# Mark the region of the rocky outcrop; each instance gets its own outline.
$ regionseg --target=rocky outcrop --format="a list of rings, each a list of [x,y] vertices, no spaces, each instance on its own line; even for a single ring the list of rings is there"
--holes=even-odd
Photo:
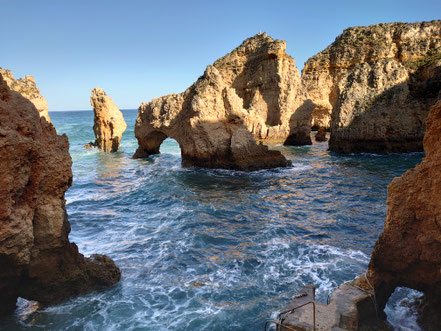
[[[346,29],[330,46],[307,61],[302,73],[302,82],[306,87],[312,101],[317,105],[313,112],[313,126],[331,126],[330,150],[346,153],[361,152],[373,152],[377,153],[417,151],[422,150],[422,142],[424,135],[426,118],[430,107],[435,101],[441,86],[441,20],[411,24],[403,23],[380,24]]]
[[[96,139],[94,143],[87,144],[86,147],[95,146],[106,152],[117,152],[121,141],[122,135],[126,129],[127,125],[121,112],[113,102],[113,99],[107,96],[103,89],[96,87],[92,91],[91,102],[94,112],[94,124],[93,128]]]
[[[48,105],[46,99],[40,94],[39,90],[36,85],[34,78],[31,76],[26,76],[17,80],[16,81],[11,71],[4,69],[0,68],[0,74],[10,89],[19,93],[33,103],[38,111],[40,116],[44,118],[49,122],[52,122],[48,113]]]
[[[394,179],[388,187],[387,214],[383,232],[375,245],[369,266],[368,273],[370,279],[376,290],[377,302],[382,309],[396,287],[403,286],[422,291],[425,295],[432,308],[438,308],[435,315],[432,310],[432,316],[438,316],[438,324],[431,324],[441,326],[441,171],[441,99],[430,111],[427,121],[427,130],[424,140],[424,147],[426,155],[421,164],[408,171],[400,177]]]
[[[60,301],[75,295],[113,284],[120,279],[120,271],[109,258],[99,255],[86,258],[78,252],[77,246],[68,240],[70,225],[67,219],[64,194],[72,183],[71,160],[68,150],[69,146],[67,137],[57,135],[54,126],[45,120],[40,120],[39,113],[32,102],[10,88],[0,74],[0,168],[2,172],[0,179],[0,264],[0,314],[12,311],[15,307],[17,296],[47,304]]]
[[[285,53],[285,42],[273,39],[265,34],[259,34],[246,40],[237,48],[207,68],[203,76],[183,93],[164,96],[142,104],[139,109],[135,132],[139,145],[135,157],[143,157],[159,152],[159,147],[164,138],[171,137],[178,141],[181,148],[183,166],[193,165],[205,167],[249,170],[284,166],[288,164],[281,154],[256,144],[256,141],[264,143],[282,143],[295,145],[310,144],[310,117],[313,106],[301,84],[300,78],[293,59]]]
[[[241,99],[236,93],[234,89],[226,85],[219,71],[214,66],[208,66],[203,76],[194,84],[183,93],[170,95],[152,100],[150,103],[143,103],[139,109],[135,129],[135,134],[138,140],[139,146],[134,157],[137,158],[159,153],[159,148],[162,141],[168,137],[175,139],[181,148],[182,166],[197,166],[211,168],[250,170],[287,166],[288,162],[280,152],[268,150],[266,146],[256,144],[253,134],[249,132],[244,122],[246,112],[243,108]]]
[[[324,127],[320,127],[315,135],[315,140],[319,142],[327,141],[326,134],[326,129]]]

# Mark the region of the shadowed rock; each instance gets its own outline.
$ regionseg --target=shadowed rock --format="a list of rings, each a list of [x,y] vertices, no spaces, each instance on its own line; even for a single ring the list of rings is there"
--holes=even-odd
[[[399,286],[408,287],[423,292],[429,305],[431,316],[423,316],[422,320],[435,317],[436,323],[426,329],[436,330],[435,325],[441,325],[441,171],[441,99],[431,109],[427,121],[427,129],[424,141],[426,156],[421,163],[401,176],[394,179],[388,187],[387,214],[383,232],[375,245],[368,270],[370,279],[376,290],[377,303],[382,310],[394,289]]]
[[[0,315],[14,310],[18,296],[46,304],[57,302],[82,293],[113,284],[120,279],[120,271],[108,257],[95,255],[87,259],[80,253],[76,245],[69,242],[70,225],[67,219],[64,194],[72,183],[71,158],[68,151],[69,145],[66,135],[58,136],[52,124],[39,114],[33,103],[19,93],[11,90],[0,73],[0,168],[2,172],[0,179],[0,264]]]
[[[93,128],[96,139],[94,143],[86,144],[86,148],[95,146],[106,152],[117,152],[121,141],[122,135],[127,127],[126,123],[122,114],[118,107],[113,103],[113,99],[107,96],[103,89],[96,87],[92,90],[91,102],[94,112],[94,124]]]

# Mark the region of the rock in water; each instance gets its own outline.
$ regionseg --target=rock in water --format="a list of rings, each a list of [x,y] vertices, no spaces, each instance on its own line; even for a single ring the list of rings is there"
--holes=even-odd
[[[287,166],[288,162],[280,152],[268,150],[266,146],[256,144],[253,134],[249,132],[244,122],[246,112],[243,108],[241,99],[236,93],[234,89],[226,85],[219,71],[213,66],[208,66],[203,76],[194,84],[183,93],[164,96],[142,104],[139,109],[135,129],[135,134],[138,140],[139,146],[134,157],[145,157],[149,155],[158,153],[161,142],[168,137],[174,138],[180,144],[183,166],[197,166],[211,168],[250,170]]]
[[[282,155],[255,143],[283,143],[296,145],[311,144],[310,133],[311,125],[310,120],[313,104],[307,97],[306,90],[302,87],[299,75],[293,59],[285,53],[285,41],[275,40],[265,34],[259,34],[246,40],[237,48],[207,68],[203,76],[183,93],[164,96],[142,104],[139,109],[135,129],[135,134],[140,145],[134,157],[143,157],[159,152],[160,143],[167,137],[174,138],[180,145],[184,167],[193,165],[204,167],[250,170],[286,166],[288,163]]]
[[[29,100],[34,104],[38,111],[40,116],[44,118],[49,122],[52,122],[48,113],[48,105],[46,99],[40,94],[39,90],[36,85],[34,78],[31,76],[26,76],[17,80],[15,80],[13,75],[11,71],[4,69],[0,68],[0,74],[10,89],[19,93],[23,96]]]
[[[441,98],[430,111],[427,121],[427,129],[424,140],[424,147],[426,155],[422,162],[413,169],[409,170],[400,177],[395,178],[388,187],[387,216],[384,226],[384,230],[374,247],[368,271],[369,276],[376,290],[377,302],[382,309],[396,287],[401,286],[412,288],[423,292],[432,307],[437,307],[437,311],[438,323],[441,323],[441,158]]]
[[[302,73],[302,80],[313,102],[317,105],[313,112],[313,126],[327,126],[331,128],[330,150],[343,153],[366,152],[379,153],[421,151],[425,128],[425,122],[430,106],[434,104],[441,86],[441,20],[417,23],[392,23],[350,28],[345,30],[330,46],[307,61]]]
[[[94,112],[94,124],[93,128],[96,139],[93,144],[86,144],[86,147],[95,146],[106,152],[117,152],[121,141],[122,135],[127,127],[126,123],[122,114],[111,98],[107,96],[103,89],[96,87],[92,90],[91,102]]]
[[[54,303],[75,295],[113,284],[120,279],[120,272],[111,259],[104,256],[94,256],[87,258],[80,254],[76,245],[68,240],[70,229],[65,208],[65,191],[72,185],[71,158],[68,151],[69,145],[66,135],[58,136],[52,124],[39,118],[39,113],[33,103],[10,88],[0,73],[0,167],[1,171],[0,182],[0,267],[0,314],[13,311],[18,296],[45,304]]]
[[[319,142],[322,142],[327,140],[326,135],[326,129],[324,127],[320,127],[315,135],[315,140]]]

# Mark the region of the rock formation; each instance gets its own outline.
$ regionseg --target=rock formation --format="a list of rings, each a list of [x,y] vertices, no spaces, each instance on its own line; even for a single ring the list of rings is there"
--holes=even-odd
[[[441,86],[441,21],[435,21],[409,24],[405,23],[391,23],[346,29],[330,46],[307,61],[302,73],[302,82],[306,87],[312,101],[317,105],[313,112],[313,126],[331,126],[330,150],[346,153],[359,152],[402,152],[422,150],[422,142],[424,135],[426,118],[430,107],[435,101]]]
[[[40,94],[39,90],[36,85],[34,78],[31,76],[26,76],[17,80],[15,80],[13,75],[11,71],[4,69],[0,68],[0,74],[10,89],[19,93],[33,103],[37,109],[39,113],[40,117],[44,117],[48,122],[51,122],[48,112],[48,105],[46,99]]]
[[[424,141],[426,156],[420,164],[392,181],[388,188],[387,215],[383,231],[374,248],[368,270],[369,277],[376,290],[377,305],[382,309],[396,287],[403,286],[418,290],[424,293],[431,308],[436,310],[436,314],[431,314],[438,317],[438,324],[433,324],[433,330],[437,329],[434,325],[441,325],[441,171],[441,98],[430,111],[427,121],[427,129]]]
[[[285,41],[275,40],[265,34],[259,34],[246,40],[237,48],[208,67],[202,77],[183,93],[164,96],[142,104],[139,109],[135,132],[139,145],[135,157],[142,157],[159,152],[159,146],[166,137],[172,137],[180,143],[183,165],[195,165],[205,167],[248,169],[268,168],[286,165],[286,161],[278,152],[268,151],[266,147],[257,145],[255,141],[266,143],[282,143],[296,145],[311,144],[310,133],[310,118],[313,105],[301,83],[299,75],[293,59],[285,53]]]
[[[149,155],[158,153],[161,142],[169,136],[174,139],[180,144],[183,166],[197,166],[211,168],[217,168],[249,170],[287,166],[288,162],[280,152],[268,150],[266,146],[256,144],[253,134],[249,132],[244,122],[246,112],[243,108],[243,101],[236,93],[234,89],[226,85],[220,72],[213,66],[208,66],[204,74],[189,88],[184,93],[168,95],[160,98],[154,99],[149,103],[143,103],[139,109],[135,129],[135,134],[138,140],[139,146],[134,157],[145,157]]]
[[[319,142],[322,142],[327,140],[326,135],[326,129],[324,127],[320,127],[315,135],[315,140]]]
[[[57,135],[53,125],[39,118],[39,113],[32,102],[10,88],[0,73],[0,167],[1,171],[0,182],[0,267],[0,314],[12,311],[15,307],[17,296],[47,304],[59,301],[75,295],[113,284],[120,279],[120,271],[108,257],[97,255],[87,258],[80,254],[76,245],[68,240],[70,229],[65,208],[65,192],[72,183],[71,160],[68,150],[69,146],[67,137]]]
[[[113,102],[113,99],[107,96],[103,89],[96,87],[92,91],[91,102],[94,112],[94,124],[93,128],[96,139],[94,143],[90,143],[85,147],[89,147],[88,145],[95,146],[106,152],[117,152],[121,141],[122,135],[126,129],[127,125],[121,112]]]

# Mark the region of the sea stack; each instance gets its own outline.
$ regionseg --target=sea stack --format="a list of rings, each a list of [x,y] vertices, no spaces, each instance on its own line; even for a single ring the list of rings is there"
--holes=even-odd
[[[328,47],[307,61],[302,72],[302,81],[316,106],[313,112],[313,126],[330,126],[331,136],[329,144],[330,150],[343,153],[355,153],[364,152],[377,153],[422,151],[425,123],[429,109],[436,101],[441,85],[441,20],[420,23],[390,23],[348,28]]]
[[[127,125],[121,112],[115,104],[114,105],[113,99],[107,96],[103,89],[96,87],[92,91],[91,102],[94,112],[94,124],[93,128],[96,139],[92,145],[106,152],[117,152],[121,141],[122,135],[126,129]]]
[[[24,97],[33,103],[39,113],[40,117],[45,118],[48,122],[52,122],[48,113],[48,105],[46,99],[41,95],[37,86],[35,80],[32,76],[26,76],[17,80],[16,81],[11,71],[4,69],[0,68],[0,74],[10,89],[19,93]]]
[[[66,135],[59,136],[52,124],[45,120],[40,120],[39,112],[31,101],[9,87],[2,74],[0,74],[0,166],[2,172],[0,179],[0,266],[0,315],[13,311],[18,297],[39,301],[44,304],[55,303],[73,296],[116,283],[120,278],[120,272],[111,259],[102,255],[96,255],[86,258],[78,252],[77,246],[69,241],[68,236],[70,229],[65,207],[65,192],[72,184],[71,158],[68,151],[69,145]]]
[[[424,147],[426,156],[421,163],[401,176],[394,179],[388,187],[387,214],[383,232],[374,247],[368,271],[368,275],[376,291],[376,299],[380,309],[383,309],[394,289],[399,286],[408,287],[423,292],[425,304],[421,312],[420,323],[427,326],[427,330],[434,330],[433,326],[441,324],[441,171],[441,98],[430,111],[427,121],[427,130],[424,140]]]
[[[311,144],[310,133],[311,127],[310,118],[313,106],[301,82],[294,60],[285,53],[286,45],[285,41],[275,40],[265,34],[258,34],[246,40],[237,48],[208,67],[203,75],[194,84],[181,94],[173,94],[154,99],[148,103],[143,103],[139,108],[135,131],[139,147],[134,157],[143,157],[159,152],[159,146],[166,137],[174,138],[180,144],[183,166],[189,166],[250,170],[285,166],[289,164],[281,154],[257,143],[271,144],[276,143],[296,145]]]

